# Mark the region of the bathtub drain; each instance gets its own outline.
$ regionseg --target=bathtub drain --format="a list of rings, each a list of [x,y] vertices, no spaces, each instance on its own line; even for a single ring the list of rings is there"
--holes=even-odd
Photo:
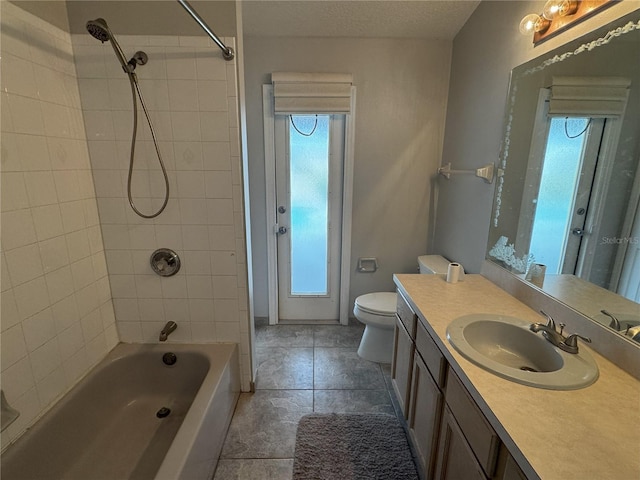
[[[163,355],[163,363],[170,366],[175,364],[177,361],[177,356],[172,352],[168,352]]]
[[[160,408],[156,414],[156,416],[159,418],[164,418],[168,416],[171,412],[170,408],[165,407]]]

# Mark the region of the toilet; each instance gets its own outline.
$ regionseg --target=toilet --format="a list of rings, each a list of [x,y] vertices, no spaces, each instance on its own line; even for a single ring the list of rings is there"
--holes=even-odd
[[[362,295],[356,298],[353,312],[356,318],[366,326],[357,352],[361,358],[378,363],[391,363],[392,356],[397,294],[393,292],[376,292]],[[418,257],[419,270],[421,274],[436,274],[446,276],[449,263],[444,257],[437,255],[426,255]]]

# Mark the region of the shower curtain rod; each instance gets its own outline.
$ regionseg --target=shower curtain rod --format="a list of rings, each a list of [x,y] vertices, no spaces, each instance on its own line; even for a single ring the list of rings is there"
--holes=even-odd
[[[208,35],[218,46],[222,50],[223,54],[223,58],[228,61],[232,60],[234,57],[234,53],[233,49],[224,45],[224,44],[206,23],[186,0],[177,0],[182,6],[201,27]]]

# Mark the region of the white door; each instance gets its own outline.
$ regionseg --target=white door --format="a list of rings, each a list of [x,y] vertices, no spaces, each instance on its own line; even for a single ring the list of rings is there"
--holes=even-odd
[[[542,169],[533,220],[530,248],[536,257],[536,262],[547,264],[547,273],[576,273],[580,255],[584,253],[586,224],[598,159],[598,155],[604,127],[604,119],[586,118],[566,118],[554,117],[547,119],[548,124]]]
[[[273,231],[277,238],[278,319],[291,321],[300,320],[338,320],[340,316],[340,273],[343,182],[345,115],[310,115],[275,115],[276,199],[276,227]]]

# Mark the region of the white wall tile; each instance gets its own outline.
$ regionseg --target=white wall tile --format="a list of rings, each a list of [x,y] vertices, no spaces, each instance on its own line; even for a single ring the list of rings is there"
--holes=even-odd
[[[21,157],[18,151],[18,138],[19,134],[10,133],[3,130],[0,136],[0,165],[3,173],[10,172],[21,172],[23,168]]]
[[[138,297],[142,299],[159,299],[163,298],[161,281],[164,279],[156,275],[135,275],[135,284]]]
[[[200,126],[202,134],[202,140],[210,142],[225,142],[230,140],[229,129],[229,121],[227,112],[200,112]]]
[[[67,384],[64,369],[60,366],[40,381],[37,385],[37,390],[38,396],[42,405],[46,405],[56,400],[58,396],[62,394],[66,388]]]
[[[22,324],[27,351],[32,352],[55,337],[56,333],[52,310],[48,308],[25,320]]]
[[[16,286],[32,280],[44,274],[39,248],[36,244],[32,244],[26,246],[6,251],[5,256],[11,280],[12,285]]]
[[[184,111],[189,112],[196,112],[200,110],[198,90],[198,82],[195,80],[168,80],[169,108],[172,112]]]
[[[19,314],[22,320],[26,319],[45,309],[50,303],[46,283],[44,277],[39,278],[15,287],[14,294]]]
[[[0,318],[1,330],[3,331],[14,326],[14,325],[19,324],[21,319],[18,313],[17,307],[14,296],[13,290],[10,288],[2,293],[0,299],[1,311]]]
[[[82,201],[71,202],[61,203],[60,207],[63,225],[65,233],[69,233],[86,227],[87,225],[85,218],[84,205]]]
[[[1,206],[3,212],[8,211],[21,209],[29,207],[29,199],[23,172],[3,172],[1,179]]]
[[[174,144],[174,154],[175,166],[177,170],[191,170],[200,171],[204,168],[203,157],[203,144],[200,142],[196,142],[176,141]]]
[[[78,312],[77,306],[74,295],[71,295],[52,305],[52,309],[53,317],[56,328],[56,332],[60,334],[67,329],[80,320],[80,316]]]
[[[198,98],[199,111],[228,111],[227,89],[227,85],[226,81],[206,80],[197,80]]]
[[[74,293],[74,284],[71,269],[68,265],[64,267],[46,274],[45,277],[49,294],[50,302],[55,303]]]
[[[195,80],[197,78],[196,69],[196,59],[192,49],[188,49],[179,47],[167,47],[165,50],[166,59],[167,79],[191,79]]]
[[[3,331],[0,337],[1,343],[1,362],[4,376],[4,370],[13,365],[27,355],[27,351],[25,339],[21,325],[15,325],[13,327]]]
[[[2,386],[7,398],[8,402],[14,406],[14,408],[18,408],[17,402],[20,397],[33,388],[35,384],[28,356],[24,356],[12,365],[6,366],[3,361],[2,380]],[[23,412],[21,410],[21,416]]]
[[[36,172],[25,172],[24,177],[30,204],[32,207],[46,205],[54,204],[58,202],[54,179],[51,171],[40,171]]]
[[[21,133],[37,135],[44,135],[45,131],[41,103],[37,100],[25,97],[9,94],[3,98],[3,109],[7,108],[10,115],[13,129],[17,133]],[[4,103],[4,98],[8,103]]]
[[[33,135],[16,134],[16,138],[18,150],[21,157],[21,162],[24,169],[28,171],[49,170],[51,167],[51,163],[48,150],[46,137]]]
[[[57,339],[53,338],[29,354],[34,379],[37,383],[45,377],[61,364],[62,361]]]
[[[204,169],[207,170],[231,170],[231,165],[230,146],[228,142],[205,142],[203,145]]]

